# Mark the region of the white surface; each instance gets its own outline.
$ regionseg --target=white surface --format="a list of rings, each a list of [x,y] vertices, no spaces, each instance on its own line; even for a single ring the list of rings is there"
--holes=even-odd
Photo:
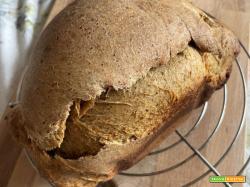
[[[14,78],[18,79],[20,76],[20,72],[23,68],[25,63],[26,56],[32,43],[33,38],[37,36],[44,21],[47,15],[47,12],[52,3],[52,0],[0,0],[0,104],[1,102],[0,110],[0,114],[1,114],[7,103],[10,97],[9,93],[9,89]]]

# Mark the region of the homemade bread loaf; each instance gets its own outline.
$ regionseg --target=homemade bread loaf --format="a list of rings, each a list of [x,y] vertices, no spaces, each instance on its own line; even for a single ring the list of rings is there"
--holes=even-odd
[[[43,176],[57,186],[95,186],[98,182],[108,180],[120,171],[129,168],[149,153],[167,135],[177,127],[172,122],[177,118],[205,102],[215,90],[221,88],[230,76],[233,61],[239,52],[239,42],[232,32],[194,6],[187,0],[90,0],[77,0],[72,4],[64,9],[49,25],[42,34],[30,58],[30,64],[22,82],[19,104],[6,113],[5,118],[10,125],[15,138],[24,145],[32,160]]]

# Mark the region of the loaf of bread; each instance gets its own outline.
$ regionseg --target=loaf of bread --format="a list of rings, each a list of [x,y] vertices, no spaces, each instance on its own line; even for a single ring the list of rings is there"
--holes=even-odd
[[[186,0],[90,0],[77,0],[62,11],[49,25],[42,34],[29,60],[29,66],[22,82],[19,104],[6,113],[5,118],[15,137],[25,148],[34,163],[42,175],[57,186],[66,187],[95,186],[99,182],[110,179],[121,170],[127,169],[144,157],[170,133],[177,127],[172,122],[182,115],[204,103],[214,91],[222,87],[230,76],[233,61],[239,52],[239,42],[232,32],[197,8]]]

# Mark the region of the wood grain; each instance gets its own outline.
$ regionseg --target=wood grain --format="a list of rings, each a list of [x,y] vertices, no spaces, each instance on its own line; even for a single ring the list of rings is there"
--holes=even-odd
[[[0,130],[1,134],[0,139],[0,158],[1,162],[0,169],[0,186],[5,187],[8,182],[8,187],[49,187],[50,185],[37,173],[28,160],[24,152],[20,154],[20,150],[10,139],[6,132],[6,127],[1,126]],[[243,42],[249,48],[250,9],[250,2],[247,0],[194,0],[194,3],[224,22],[232,29]],[[122,176],[118,176],[114,179],[119,185],[119,187],[131,187],[148,186],[152,187],[165,186],[177,186],[186,182],[198,175],[198,171],[202,172],[207,170],[203,163],[195,156],[190,162],[188,162],[177,169],[166,174],[153,177],[137,178],[130,178]],[[222,145],[226,145],[231,139],[231,134],[235,132],[236,125],[240,111],[234,108],[242,104],[235,101],[229,103],[227,109],[225,119],[222,125],[225,128],[221,128],[208,146],[203,149],[202,152],[210,162],[214,163],[221,155],[225,149]],[[165,154],[161,154],[153,157],[154,158],[147,157],[134,168],[129,171],[148,171],[152,171],[161,169],[165,166],[171,166],[186,157],[190,156],[192,152],[184,143],[180,143],[179,148],[173,148]],[[209,104],[214,107],[208,108],[208,112],[203,121],[207,128],[197,128],[193,134],[188,139],[196,148],[200,146],[200,142],[204,141],[214,128],[214,126],[209,124],[214,124],[218,116],[222,100],[223,91],[220,91],[214,95]],[[224,161],[219,165],[218,170],[224,174],[235,174],[238,170],[243,161],[244,153],[244,128],[241,135],[237,141],[237,145],[233,147]],[[229,83],[229,98],[235,98],[239,95],[238,90],[241,90],[239,78],[235,70]],[[56,15],[68,4],[73,0],[57,0],[49,18],[50,21]],[[188,124],[192,124],[197,117],[201,109],[197,109],[188,116],[188,120],[184,121]],[[242,54],[240,57],[245,75],[247,74],[247,58]],[[193,186],[212,186],[206,177]],[[162,144],[170,144],[179,139],[174,134]],[[185,133],[190,126],[186,125],[185,128],[180,129],[181,133]],[[179,123],[183,123],[180,118]]]

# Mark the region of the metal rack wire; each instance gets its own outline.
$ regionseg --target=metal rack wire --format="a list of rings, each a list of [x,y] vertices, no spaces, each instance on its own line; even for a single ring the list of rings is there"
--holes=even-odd
[[[196,156],[207,166],[208,170],[200,175],[200,176],[185,184],[182,186],[189,186],[199,181],[205,177],[211,172],[218,176],[221,176],[220,172],[216,169],[222,161],[223,161],[234,145],[239,136],[244,125],[244,121],[246,113],[246,98],[247,96],[246,83],[242,68],[238,59],[236,61],[237,67],[241,77],[241,81],[243,90],[243,100],[244,100],[242,108],[242,114],[236,132],[233,136],[233,138],[226,150],[222,155],[215,163],[216,164],[211,164],[206,157],[202,155],[201,151],[204,149],[211,139],[216,133],[220,127],[224,117],[227,104],[227,99],[228,91],[226,84],[223,89],[224,94],[223,101],[223,105],[221,111],[220,116],[217,123],[215,127],[211,133],[202,145],[197,149],[187,140],[187,137],[199,126],[201,121],[205,114],[207,109],[208,103],[204,104],[201,112],[196,122],[186,134],[181,134],[179,130],[174,131],[180,139],[176,142],[164,148],[152,152],[147,156],[153,156],[151,155],[159,154],[165,152],[174,147],[179,145],[182,141],[192,150],[193,154],[184,160],[170,167],[162,169],[162,170],[145,173],[136,173],[122,172],[118,174],[130,177],[141,177],[152,176],[166,173],[170,171],[179,167],[190,160],[195,156]],[[250,161],[250,155],[242,167],[236,175],[240,175],[246,168]],[[241,47],[250,60],[250,55],[242,43],[240,42]],[[224,183],[225,186],[230,187],[234,183]]]

